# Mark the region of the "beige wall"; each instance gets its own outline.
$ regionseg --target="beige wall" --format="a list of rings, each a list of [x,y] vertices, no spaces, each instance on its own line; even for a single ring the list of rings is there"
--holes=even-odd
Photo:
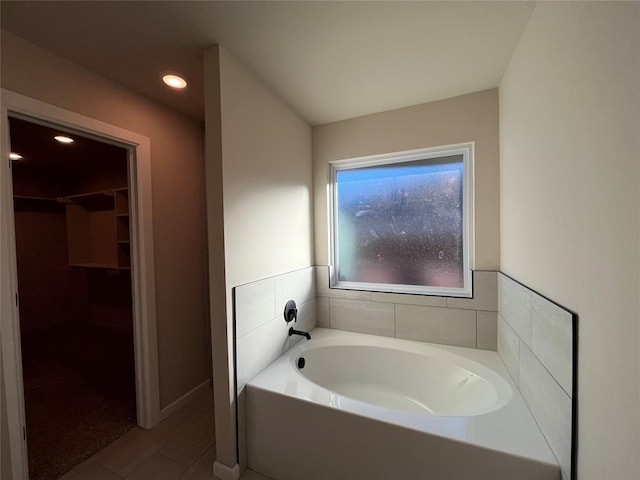
[[[504,272],[579,313],[579,364],[578,474],[581,479],[640,479],[639,339],[640,203],[640,89],[640,3],[542,3],[537,4],[500,87],[501,206],[501,265]]]
[[[264,86],[223,48],[212,47],[205,54],[207,143],[207,189],[210,231],[220,228],[220,202],[223,205],[224,241],[224,284],[226,299],[221,297],[220,243],[210,245],[213,272],[211,281],[212,327],[214,338],[214,381],[216,385],[216,437],[219,462],[231,466],[235,463],[235,423],[233,409],[223,407],[233,401],[233,385],[226,377],[233,377],[232,350],[232,287],[310,266],[313,262],[311,193],[312,187],[311,128],[301,117]],[[219,307],[226,303],[226,319]],[[219,342],[224,335],[228,339],[225,346]],[[220,385],[227,385],[225,392]]]
[[[496,88],[430,103],[365,116],[314,127],[313,139],[315,228],[316,265],[328,265],[328,236],[327,197],[328,162],[342,159],[407,150],[475,141],[475,270],[497,270],[499,266],[499,167],[498,130],[498,93]]]
[[[80,66],[6,32],[2,32],[2,87],[42,101],[149,137],[151,141],[151,156],[158,340],[160,383],[160,404],[163,408],[209,377],[207,340],[206,243],[201,127],[197,122],[118,85]]]
[[[313,253],[311,192],[312,188],[311,128],[300,116],[256,79],[225,50],[220,49],[220,64],[222,136],[222,150],[224,185],[226,275],[228,287],[310,266],[312,262]]]

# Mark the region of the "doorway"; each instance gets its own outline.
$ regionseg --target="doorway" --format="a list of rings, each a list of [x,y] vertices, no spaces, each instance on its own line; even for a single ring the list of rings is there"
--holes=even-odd
[[[37,124],[21,118],[9,118],[12,169],[16,254],[18,280],[20,329],[29,472],[31,480],[54,480],[136,426],[136,405],[131,278],[127,149],[46,125]]]
[[[22,344],[28,351],[37,351],[41,355],[54,353],[70,336],[81,335],[70,349],[72,356],[82,356],[80,345],[90,345],[91,332],[77,333],[83,316],[74,312],[75,327],[59,330],[56,336],[42,341],[26,334],[46,328],[31,322],[25,328],[20,320],[18,301],[19,295],[17,270],[18,224],[29,210],[63,210],[67,229],[73,229],[85,222],[100,224],[100,213],[94,216],[86,212],[67,215],[67,210],[81,209],[102,211],[105,197],[119,212],[111,215],[129,219],[129,249],[127,254],[124,226],[115,230],[116,250],[87,259],[86,252],[109,237],[99,225],[90,247],[74,248],[66,242],[66,269],[75,269],[75,278],[67,280],[73,285],[87,285],[86,289],[94,292],[88,300],[94,324],[126,338],[134,352],[110,357],[106,362],[94,361],[93,366],[114,363],[134,365],[133,383],[122,374],[115,376],[116,384],[134,386],[135,394],[131,403],[131,388],[121,396],[129,398],[128,418],[144,428],[151,428],[160,421],[155,308],[155,280],[153,256],[150,162],[150,143],[147,137],[2,89],[2,156],[9,159],[9,122],[25,121],[40,126],[53,127],[61,131],[117,147],[123,151],[128,190],[124,186],[103,188],[94,183],[92,193],[103,193],[97,197],[79,198],[83,195],[73,190],[52,202],[27,198],[14,198],[13,162],[4,163],[0,171],[1,204],[0,209],[0,266],[2,275],[0,279],[0,310],[2,370],[5,389],[3,410],[6,414],[11,472],[15,480],[29,479],[27,460],[27,423],[25,419],[25,392],[30,386],[23,382]],[[124,292],[119,304],[104,308],[112,298],[107,293]],[[61,311],[53,301],[47,311],[51,317],[59,317]],[[15,191],[17,197],[38,197],[25,191]],[[41,248],[48,238],[34,239],[32,244]],[[50,231],[63,236],[59,222]],[[82,262],[102,264],[102,268],[92,265],[79,266]],[[132,319],[127,328],[122,328],[124,318]],[[75,216],[80,218],[79,222],[70,222],[67,217]],[[96,373],[89,361],[83,367]],[[128,272],[129,282],[122,280],[124,271]],[[21,326],[25,332],[25,342],[21,342]],[[105,315],[106,309],[122,315]],[[109,374],[103,371],[102,380],[106,381]],[[109,336],[102,331],[98,334],[103,339]],[[53,198],[50,191],[44,198]],[[101,206],[95,210],[95,201]],[[18,209],[27,210],[18,215]]]

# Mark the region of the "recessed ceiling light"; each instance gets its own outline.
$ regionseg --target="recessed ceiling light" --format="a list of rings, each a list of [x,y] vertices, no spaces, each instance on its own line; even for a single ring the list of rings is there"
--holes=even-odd
[[[19,160],[23,158],[22,155],[19,154],[14,152],[11,152],[10,155],[10,159],[13,160]]]
[[[184,89],[187,85],[186,80],[179,76],[174,74],[164,74],[162,77],[162,81],[168,86],[175,89]]]
[[[71,137],[60,135],[56,136],[55,135],[54,139],[59,142],[65,144],[70,144],[74,142],[74,138],[73,140]]]

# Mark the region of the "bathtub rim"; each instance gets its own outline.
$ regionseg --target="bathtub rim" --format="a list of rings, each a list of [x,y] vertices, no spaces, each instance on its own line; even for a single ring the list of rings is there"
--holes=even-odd
[[[302,341],[293,347],[298,353],[292,353],[287,357],[296,373],[302,376],[319,387],[332,392],[332,390],[306,375],[297,365],[297,358],[307,352],[319,349],[335,347],[348,347],[353,346],[375,348],[406,353],[444,364],[449,364],[480,377],[494,389],[497,398],[492,406],[475,412],[459,413],[433,414],[433,416],[452,417],[462,417],[486,414],[501,408],[511,400],[514,394],[514,388],[505,377],[491,368],[473,359],[452,350],[443,348],[439,345],[428,343],[362,334],[362,336],[343,335],[337,336],[316,338],[312,337],[311,341]],[[365,403],[370,403],[341,394],[341,396]],[[402,340],[400,343],[392,340]]]

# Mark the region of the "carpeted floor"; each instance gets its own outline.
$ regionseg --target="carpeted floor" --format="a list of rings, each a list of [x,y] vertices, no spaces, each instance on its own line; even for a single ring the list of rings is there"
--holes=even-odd
[[[23,334],[22,344],[24,386],[30,480],[55,480],[72,468],[93,455],[136,425],[135,383],[132,333],[111,330],[82,323],[68,323],[29,334]]]

